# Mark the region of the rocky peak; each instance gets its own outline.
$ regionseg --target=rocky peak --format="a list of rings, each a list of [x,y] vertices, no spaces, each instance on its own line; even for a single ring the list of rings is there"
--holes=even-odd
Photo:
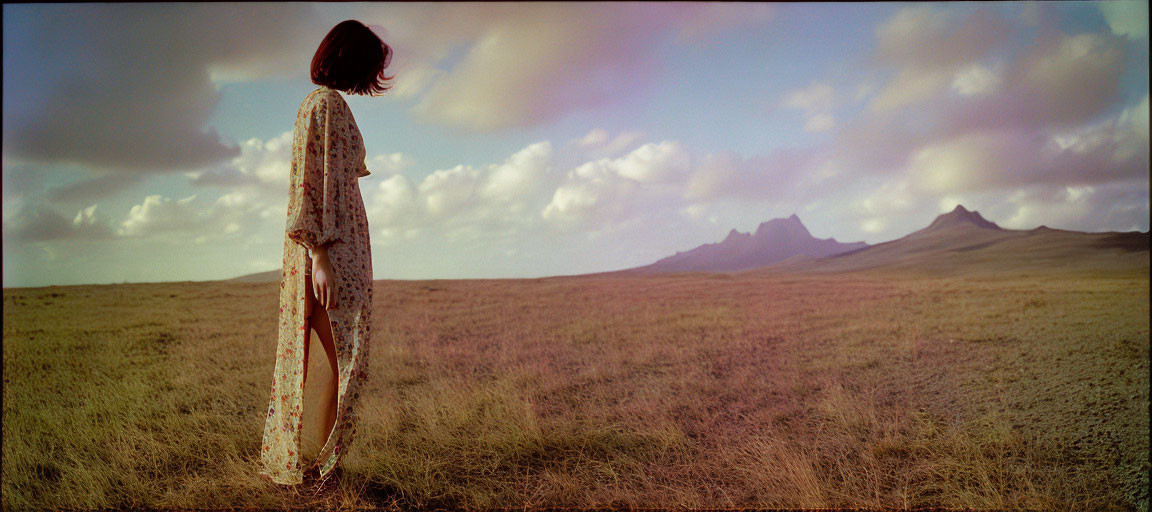
[[[729,242],[740,239],[749,238],[751,235],[747,233],[740,232],[735,229],[732,229],[724,240],[724,242]]]
[[[985,229],[1002,230],[998,225],[983,218],[978,211],[970,211],[961,205],[957,205],[951,212],[939,216],[929,225],[928,229],[935,229],[953,226],[962,226],[969,225]]]
[[[767,237],[781,237],[792,238],[796,237],[807,238],[813,237],[795,213],[787,218],[775,219],[761,223],[758,227],[754,235],[756,238]]]

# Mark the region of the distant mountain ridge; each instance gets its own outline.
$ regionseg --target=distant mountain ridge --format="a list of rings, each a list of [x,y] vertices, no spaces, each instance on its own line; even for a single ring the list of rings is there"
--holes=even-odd
[[[690,271],[723,272],[744,270],[763,266],[801,256],[818,258],[868,247],[864,242],[840,243],[833,238],[823,239],[814,238],[797,216],[794,214],[787,218],[778,218],[761,223],[753,234],[731,230],[723,241],[699,246],[693,249],[664,258],[649,265],[630,270],[642,272],[681,272]]]
[[[863,242],[841,243],[832,238],[820,239],[814,238],[796,215],[761,223],[753,234],[732,230],[721,242],[702,245],[685,252],[679,252],[649,265],[594,275],[675,272],[730,272],[761,268],[767,272],[846,272],[875,269],[891,269],[940,274],[974,271],[1045,272],[1058,269],[1146,271],[1149,263],[1150,236],[1148,232],[1084,232],[1050,228],[1044,225],[1030,230],[1005,229],[986,219],[979,213],[958,205],[952,211],[939,215],[926,227],[897,239],[872,245]],[[230,279],[241,282],[279,281],[282,272],[278,269]]]
[[[282,276],[282,269],[274,269],[267,271],[243,275],[225,280],[231,282],[264,282],[279,281]]]
[[[903,269],[934,274],[944,274],[967,271],[1004,271],[1021,272],[1063,269],[1138,269],[1147,265],[1150,236],[1147,232],[1108,232],[1092,233],[1049,228],[1043,225],[1030,230],[1005,229],[958,204],[952,211],[938,216],[926,227],[898,239],[794,266],[788,270],[830,271],[835,272],[875,269]]]
[[[845,272],[876,269],[891,269],[941,275],[962,272],[1022,272],[1070,269],[1111,271],[1119,269],[1136,270],[1147,268],[1150,237],[1148,232],[1111,232],[1091,233],[1042,227],[1029,230],[1006,229],[983,217],[979,212],[957,205],[953,210],[938,216],[926,227],[897,239],[872,245],[863,243],[847,244],[813,238],[795,215],[762,223],[753,235],[732,230],[722,242],[704,245],[660,260],[650,265],[619,271],[623,273],[701,272],[728,272],[755,269],[766,272]]]

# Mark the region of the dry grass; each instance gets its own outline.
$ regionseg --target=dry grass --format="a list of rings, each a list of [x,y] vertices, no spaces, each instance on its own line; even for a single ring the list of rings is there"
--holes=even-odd
[[[369,380],[358,437],[342,461],[344,477],[333,495],[308,498],[266,483],[255,473],[275,347],[276,283],[181,283],[10,289],[4,291],[3,507],[15,510],[54,507],[548,506],[785,507],[858,506],[1148,510],[1149,282],[1146,270],[1125,274],[917,278],[869,273],[812,276],[761,274],[468,281],[377,282]]]

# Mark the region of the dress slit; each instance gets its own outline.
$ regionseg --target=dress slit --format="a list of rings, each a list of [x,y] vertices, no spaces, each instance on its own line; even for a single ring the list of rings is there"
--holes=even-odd
[[[330,358],[328,353],[313,322],[316,317],[315,307],[323,307],[317,302],[313,307],[312,317],[305,317],[304,330],[308,345],[312,343],[320,343],[319,352],[325,355],[325,362],[329,367],[335,366],[336,370],[331,376],[336,385],[332,395],[331,406],[337,413],[331,427],[322,444],[316,453],[316,457],[309,463],[308,467],[316,466],[320,464],[319,456],[332,441],[337,425],[341,401],[341,395],[339,391],[340,369],[340,361],[335,344],[335,333],[330,315],[325,315],[333,345],[333,353]],[[308,404],[304,398],[307,394],[307,370],[311,362],[310,348],[303,348],[303,366],[305,375],[300,388],[302,409],[301,414],[301,422],[307,417],[310,411],[309,404],[313,410],[316,406],[315,403]],[[311,286],[310,275],[306,273],[303,280],[306,287]],[[305,307],[310,292],[305,288],[304,303],[301,308]],[[297,452],[302,454],[303,440],[297,445]],[[311,259],[306,257],[306,268],[311,268]],[[314,340],[311,335],[313,330],[317,333]],[[316,411],[312,414],[320,414],[324,411]],[[304,432],[302,423],[299,431]]]
[[[331,428],[316,454],[315,459],[308,463],[308,467],[319,466],[321,470],[321,477],[326,476],[333,466],[324,471],[326,460],[332,458],[328,448],[335,443],[335,438],[343,416],[344,397],[340,386],[342,371],[339,354],[339,348],[336,344],[337,340],[337,322],[332,319],[332,311],[327,311],[326,318],[329,324],[329,331],[333,344],[333,354],[336,370],[332,377],[336,383],[335,399],[334,404],[336,415]],[[301,280],[303,291],[298,294],[301,311],[305,308],[311,284],[309,279],[310,274],[306,273]],[[315,309],[324,307],[317,301],[313,306],[312,317],[304,317],[303,329],[309,336],[314,328],[311,323],[317,313]],[[307,414],[303,407],[306,384],[303,379],[299,388],[302,407],[298,432],[302,432],[303,420]],[[304,257],[304,268],[310,269],[312,264],[312,258],[305,252]],[[333,276],[334,280],[332,284],[337,291],[341,286],[336,282],[341,274],[337,270]],[[303,355],[303,368],[308,368],[309,361],[308,351],[304,350]],[[302,442],[297,434],[297,454],[301,453]],[[321,340],[321,352],[328,356]],[[320,336],[317,330],[316,339],[308,343],[319,341]],[[340,321],[341,329],[346,324]]]

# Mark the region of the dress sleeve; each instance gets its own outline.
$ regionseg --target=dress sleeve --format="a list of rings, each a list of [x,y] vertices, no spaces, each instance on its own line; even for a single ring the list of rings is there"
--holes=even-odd
[[[366,165],[366,161],[362,160],[358,163],[357,178],[369,176],[371,174]]]
[[[289,214],[287,232],[289,238],[305,246],[311,256],[316,247],[325,245],[341,240],[341,225],[340,212],[343,201],[343,183],[348,147],[347,137],[340,124],[342,117],[337,104],[328,97],[317,101],[308,119],[305,129],[306,143],[298,150],[302,153],[294,156],[293,163],[300,174],[299,182],[290,195]]]

